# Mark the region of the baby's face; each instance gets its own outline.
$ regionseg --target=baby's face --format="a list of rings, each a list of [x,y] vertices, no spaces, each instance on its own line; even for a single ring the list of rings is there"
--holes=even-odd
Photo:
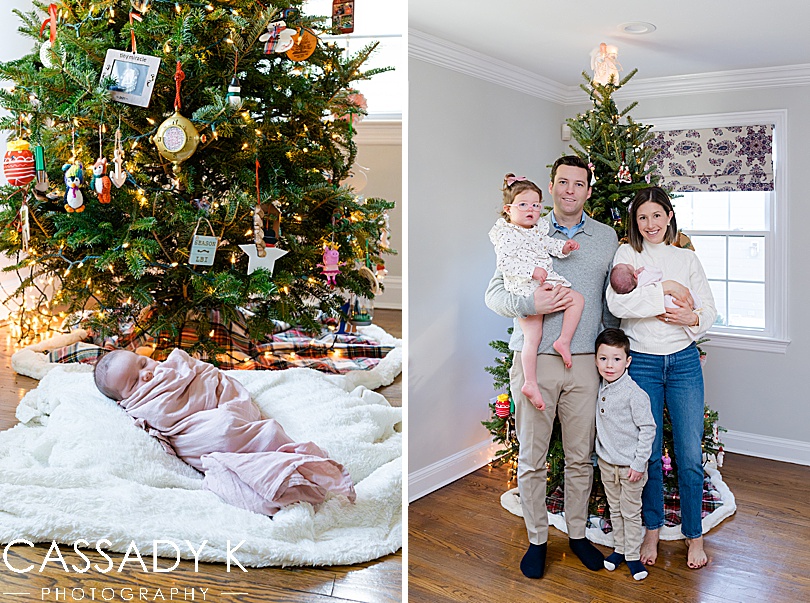
[[[106,375],[106,385],[118,394],[117,400],[123,400],[127,398],[143,383],[151,380],[158,363],[150,358],[138,355],[132,352],[127,351],[117,353],[112,359]]]

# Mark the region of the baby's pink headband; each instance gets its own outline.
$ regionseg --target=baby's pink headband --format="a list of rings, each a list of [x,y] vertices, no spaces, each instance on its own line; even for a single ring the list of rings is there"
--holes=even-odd
[[[526,181],[527,179],[526,177],[522,176],[510,176],[506,178],[506,185],[508,186],[512,186],[515,182],[522,181]]]

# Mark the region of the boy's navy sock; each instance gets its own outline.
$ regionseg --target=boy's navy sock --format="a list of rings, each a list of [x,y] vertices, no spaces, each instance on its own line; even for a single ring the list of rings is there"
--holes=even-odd
[[[586,567],[591,570],[596,571],[604,567],[604,557],[586,538],[574,539],[569,537],[569,546],[572,550]]]
[[[547,542],[539,545],[530,544],[520,563],[520,568],[523,574],[528,578],[537,579],[543,577],[547,548]]]
[[[631,574],[635,580],[642,580],[648,576],[648,572],[644,565],[638,560],[633,561],[627,560],[626,562]]]
[[[604,566],[607,570],[612,571],[616,569],[619,565],[625,561],[624,555],[614,552],[606,558],[605,558],[604,562]]]

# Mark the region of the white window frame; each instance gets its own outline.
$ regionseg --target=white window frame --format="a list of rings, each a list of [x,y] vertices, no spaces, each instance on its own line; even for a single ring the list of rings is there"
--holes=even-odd
[[[403,100],[399,110],[385,112],[376,110],[373,104],[364,121],[364,125],[372,124],[372,127],[384,130],[397,122],[402,125],[405,99],[407,95],[407,41],[404,34],[405,27],[404,22],[396,19],[385,19],[389,26],[382,26],[380,31],[365,31],[358,33],[335,35],[322,34],[318,37],[324,42],[334,42],[341,46],[350,48],[352,52],[359,50],[368,43],[388,39],[401,39],[401,48],[398,54],[398,62],[392,65],[398,73],[403,85],[402,96]],[[332,0],[305,0],[304,11],[308,14],[319,14],[327,17],[331,15]],[[387,14],[392,12],[391,7],[369,6],[365,2],[359,10],[378,10]],[[406,0],[392,0],[398,7],[407,15]]]
[[[638,119],[639,123],[651,124],[653,131],[659,131],[756,125],[771,122],[774,126],[773,152],[774,168],[774,192],[768,219],[770,234],[766,237],[765,292],[765,330],[755,334],[730,327],[713,326],[706,335],[711,339],[704,345],[717,347],[778,353],[785,353],[789,342],[788,306],[789,294],[789,248],[788,235],[789,215],[787,153],[787,109],[745,112]],[[702,230],[693,234],[703,234]],[[741,235],[750,233],[740,231]]]

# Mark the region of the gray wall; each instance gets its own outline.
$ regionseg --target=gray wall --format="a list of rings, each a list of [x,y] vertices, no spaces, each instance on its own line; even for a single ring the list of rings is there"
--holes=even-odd
[[[511,321],[493,314],[483,303],[483,294],[495,267],[495,255],[487,235],[498,216],[502,201],[500,190],[504,174],[511,171],[534,180],[546,191],[549,175],[547,167],[560,153],[559,127],[564,114],[562,106],[412,58],[409,65],[408,174],[408,392],[409,470],[411,474],[491,439],[480,421],[488,417],[488,399],[495,394],[491,376],[483,370],[496,357],[488,342],[504,338]]]

